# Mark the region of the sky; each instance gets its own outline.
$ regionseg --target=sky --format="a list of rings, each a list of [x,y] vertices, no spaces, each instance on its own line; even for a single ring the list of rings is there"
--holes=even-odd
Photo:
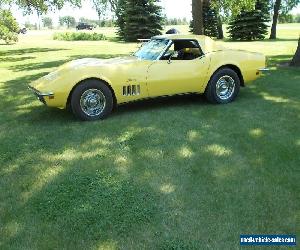
[[[55,26],[58,22],[58,17],[61,16],[70,15],[75,17],[78,22],[80,17],[84,17],[90,19],[98,19],[97,15],[91,4],[90,0],[82,0],[82,9],[74,8],[69,6],[65,6],[62,10],[46,14],[53,19]],[[161,0],[161,4],[164,9],[164,13],[166,14],[168,18],[182,18],[186,17],[189,21],[191,18],[191,0]],[[22,10],[16,9],[18,8],[13,8],[13,13],[17,20],[20,24],[24,24],[26,21],[30,21],[32,23],[36,23],[38,19],[36,15],[23,16]],[[300,13],[300,5],[296,8],[291,12],[294,14]],[[107,17],[109,18],[109,13]]]

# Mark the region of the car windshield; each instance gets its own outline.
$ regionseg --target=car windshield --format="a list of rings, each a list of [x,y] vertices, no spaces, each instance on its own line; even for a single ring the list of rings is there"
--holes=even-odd
[[[169,43],[169,40],[165,39],[153,39],[143,45],[135,54],[135,56],[141,59],[148,60],[156,60],[161,53],[164,52],[164,51]]]

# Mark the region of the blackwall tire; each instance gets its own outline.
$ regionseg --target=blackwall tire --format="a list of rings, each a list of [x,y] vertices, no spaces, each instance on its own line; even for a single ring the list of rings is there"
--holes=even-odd
[[[240,89],[240,80],[238,74],[233,70],[229,68],[222,68],[217,71],[214,74],[211,78],[206,88],[205,93],[206,99],[210,102],[214,104],[226,104],[231,102],[234,101],[239,93]]]
[[[79,119],[85,121],[89,121],[100,120],[106,118],[112,111],[114,104],[114,100],[113,95],[110,89],[104,82],[97,80],[86,80],[79,84],[74,90],[71,96],[71,108],[74,115]]]

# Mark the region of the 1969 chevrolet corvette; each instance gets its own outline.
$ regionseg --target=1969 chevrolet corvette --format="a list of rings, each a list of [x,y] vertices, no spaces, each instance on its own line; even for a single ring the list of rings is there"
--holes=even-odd
[[[217,44],[211,39],[205,36],[181,35],[165,35],[154,37],[146,43],[132,56],[110,59],[95,59],[89,58],[72,61],[63,65],[53,72],[32,83],[28,86],[42,102],[48,106],[62,108],[70,108],[76,117],[83,120],[93,120],[102,119],[109,115],[115,105],[129,102],[141,99],[190,93],[204,93],[209,102],[217,104],[225,104],[233,101],[239,93],[240,87],[257,78],[265,68],[265,56],[259,53],[227,49]]]

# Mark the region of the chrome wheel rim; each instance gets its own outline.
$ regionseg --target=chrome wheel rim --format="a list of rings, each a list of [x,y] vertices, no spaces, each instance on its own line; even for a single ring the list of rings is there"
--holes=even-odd
[[[106,99],[103,93],[98,89],[88,89],[81,95],[80,102],[80,106],[83,112],[87,115],[91,117],[93,117],[97,116],[101,114],[105,108],[106,104]]]
[[[216,85],[216,93],[218,97],[222,100],[227,100],[232,97],[233,94],[235,90],[235,83],[234,79],[230,76],[226,75],[223,75],[218,81]]]

